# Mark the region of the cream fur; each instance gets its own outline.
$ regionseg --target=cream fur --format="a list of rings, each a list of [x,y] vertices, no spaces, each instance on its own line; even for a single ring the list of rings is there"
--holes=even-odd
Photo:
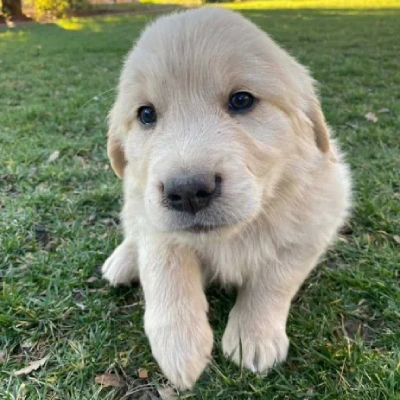
[[[114,171],[124,180],[124,204],[122,215],[125,239],[103,266],[104,277],[113,285],[126,284],[140,278],[146,301],[145,327],[154,356],[167,377],[179,388],[191,388],[211,357],[213,337],[207,318],[207,302],[203,286],[212,280],[238,287],[237,302],[231,311],[222,343],[225,354],[255,372],[266,373],[277,362],[286,360],[289,343],[285,330],[291,300],[328,246],[346,217],[350,203],[350,181],[348,169],[326,125],[312,79],[307,71],[257,27],[238,14],[217,8],[201,8],[159,18],[146,29],[125,61],[116,101],[110,113],[108,151]],[[210,207],[194,216],[183,216],[164,207],[159,184],[182,172],[194,174],[217,173],[223,176],[222,194]],[[246,114],[232,115],[227,111],[228,97],[233,91],[249,91],[258,99],[253,109]],[[153,128],[142,127],[137,117],[138,108],[150,102],[157,111],[158,119]],[[211,232],[194,234],[185,229],[194,224],[222,226]]]

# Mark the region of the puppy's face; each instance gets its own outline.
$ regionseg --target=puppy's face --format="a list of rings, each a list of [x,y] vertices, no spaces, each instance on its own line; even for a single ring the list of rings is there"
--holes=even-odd
[[[160,19],[146,30],[127,59],[122,73],[118,97],[110,116],[109,153],[114,168],[119,175],[128,174],[134,176],[135,188],[143,202],[145,216],[150,224],[159,231],[202,233],[213,231],[228,231],[256,218],[266,201],[273,199],[279,184],[295,163],[317,153],[327,152],[327,135],[321,112],[313,93],[312,82],[306,71],[252,24],[236,14],[224,10],[202,9]]]

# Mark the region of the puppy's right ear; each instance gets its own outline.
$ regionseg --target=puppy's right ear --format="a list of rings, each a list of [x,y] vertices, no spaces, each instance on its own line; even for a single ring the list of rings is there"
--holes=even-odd
[[[120,140],[117,136],[111,127],[108,133],[107,152],[112,167],[117,176],[122,179],[124,174],[124,170],[126,165],[126,160],[125,155],[122,144]]]

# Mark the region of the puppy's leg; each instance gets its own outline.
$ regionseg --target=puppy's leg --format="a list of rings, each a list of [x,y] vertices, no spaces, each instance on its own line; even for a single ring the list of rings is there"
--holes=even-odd
[[[152,352],[159,365],[170,381],[180,389],[190,389],[203,371],[210,358],[213,342],[213,335],[207,319],[208,305],[203,291],[201,275],[196,257],[188,250],[181,247],[173,247],[156,240],[152,240],[140,245],[139,250],[140,279],[144,290],[146,307],[145,316],[145,329],[151,345]]]
[[[128,285],[139,278],[137,247],[136,243],[130,239],[125,239],[114,251],[111,255],[105,262],[102,267],[103,278],[107,280],[112,286],[124,285]]]
[[[266,373],[276,363],[282,362],[286,359],[289,346],[289,341],[286,334],[286,322],[292,298],[295,294],[311,269],[315,266],[318,258],[314,257],[306,263],[301,263],[294,267],[273,266],[269,265],[262,271],[254,276],[239,289],[237,301],[230,313],[228,323],[223,337],[222,344],[225,355],[231,358],[235,363],[240,364],[254,372]]]

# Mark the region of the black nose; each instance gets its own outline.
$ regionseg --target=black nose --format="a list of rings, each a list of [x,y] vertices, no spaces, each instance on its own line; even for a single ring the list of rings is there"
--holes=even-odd
[[[195,214],[209,205],[213,199],[219,196],[221,192],[221,178],[216,175],[204,175],[188,176],[184,175],[170,180],[163,185],[164,191],[164,198],[169,208],[173,209],[177,211]]]

